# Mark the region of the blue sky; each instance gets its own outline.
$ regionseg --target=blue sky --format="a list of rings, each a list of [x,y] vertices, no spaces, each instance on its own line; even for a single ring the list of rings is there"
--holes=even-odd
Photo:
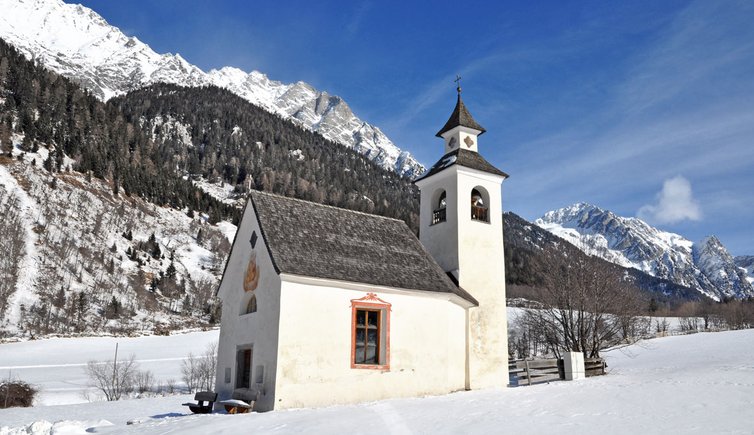
[[[442,142],[433,135],[446,121],[455,103],[455,74],[462,75],[464,102],[487,132],[480,140],[480,153],[512,177],[504,183],[504,207],[532,220],[549,210],[579,202],[589,202],[625,216],[639,216],[662,229],[677,232],[693,240],[716,234],[735,256],[754,253],[754,1],[508,2],[277,1],[271,2],[174,0],[113,2],[109,0],[85,0],[86,4],[129,35],[136,36],[160,53],[175,52],[205,70],[230,65],[249,71],[255,69],[285,83],[302,80],[345,99],[359,117],[381,128],[399,147],[409,150],[425,165],[432,165],[442,154]]]

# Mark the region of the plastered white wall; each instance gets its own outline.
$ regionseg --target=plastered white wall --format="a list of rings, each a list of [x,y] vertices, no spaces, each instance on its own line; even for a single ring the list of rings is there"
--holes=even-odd
[[[508,357],[503,235],[501,186],[503,177],[490,174],[463,167],[457,167],[457,191],[461,201],[457,207],[458,233],[458,242],[459,286],[473,295],[479,302],[479,307],[469,308],[469,389],[506,386],[508,382],[507,363]],[[489,199],[488,209],[489,223],[471,219],[471,191],[476,188],[483,188],[488,193]]]
[[[405,397],[439,394],[465,389],[465,309],[460,305],[436,297],[429,293],[403,294],[375,291],[378,297],[391,304],[390,323],[390,367],[388,371],[351,368],[352,300],[364,297],[367,293],[364,289],[355,290],[293,282],[287,282],[284,277],[281,287],[281,321],[279,338],[276,400],[275,409],[318,406],[369,401],[395,397]]]
[[[471,151],[478,152],[478,143],[477,143],[479,131],[477,130],[462,126],[457,126],[452,129],[444,133],[442,136],[445,141],[445,154],[458,148],[466,149]]]
[[[452,211],[456,209],[458,202],[458,186],[456,174],[457,166],[452,166],[428,179],[420,180],[417,184],[420,188],[420,232],[419,237],[421,242],[444,271],[458,271],[458,214]],[[446,221],[432,224],[433,211],[439,206],[434,202],[435,193],[439,190],[446,190]]]
[[[420,180],[417,184],[421,191],[420,218],[420,240],[444,270],[453,273],[459,281],[459,285],[479,300],[479,307],[469,308],[468,334],[469,338],[469,375],[467,388],[473,389],[504,386],[508,384],[507,367],[507,314],[506,310],[502,210],[502,185],[503,177],[454,165],[426,179]],[[490,223],[471,220],[471,191],[479,186],[487,192]],[[446,221],[432,225],[432,214],[437,205],[433,201],[437,189],[445,189],[447,198]]]
[[[280,279],[274,268],[263,238],[251,202],[245,209],[220,287],[218,294],[222,301],[222,313],[217,365],[216,388],[220,400],[230,398],[235,387],[237,373],[236,360],[236,353],[239,348],[252,346],[252,363],[251,384],[263,390],[255,409],[262,411],[273,409],[275,393],[275,373],[277,368],[278,340],[278,329],[280,317]],[[253,250],[255,254],[259,275],[259,281],[255,292],[257,299],[257,312],[240,315],[248,302],[250,293],[244,291],[243,282]],[[263,367],[263,384],[254,385],[259,365]],[[256,247],[252,250],[250,241],[253,231],[257,234]],[[230,384],[225,382],[225,368],[231,368]]]

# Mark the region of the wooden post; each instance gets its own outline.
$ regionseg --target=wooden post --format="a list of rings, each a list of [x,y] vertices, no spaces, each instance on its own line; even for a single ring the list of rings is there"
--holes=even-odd
[[[530,387],[531,385],[531,375],[529,365],[529,361],[527,360],[525,360],[525,368],[527,375],[527,382]]]
[[[113,385],[114,387],[113,392],[114,394],[118,394],[117,392],[119,389],[118,381],[117,376],[117,360],[118,348],[118,344],[116,341],[115,356],[113,364]]]

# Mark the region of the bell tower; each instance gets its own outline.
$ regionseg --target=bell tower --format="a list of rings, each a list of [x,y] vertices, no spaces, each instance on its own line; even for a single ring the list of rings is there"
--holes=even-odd
[[[508,369],[507,322],[503,249],[502,198],[502,183],[508,176],[484,159],[479,152],[478,139],[486,130],[474,120],[461,98],[461,89],[458,85],[456,106],[449,119],[436,135],[444,140],[444,155],[415,182],[420,191],[420,240],[442,268],[466,291],[478,301],[478,306],[469,308],[467,314],[466,389],[474,389],[508,385]]]

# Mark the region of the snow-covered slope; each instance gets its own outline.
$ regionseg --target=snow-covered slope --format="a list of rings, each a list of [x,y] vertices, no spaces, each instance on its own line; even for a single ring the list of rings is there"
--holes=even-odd
[[[754,329],[725,332],[696,334],[655,339],[606,353],[609,375],[571,382],[562,381],[523,387],[461,392],[441,396],[386,400],[370,403],[322,408],[233,415],[222,413],[192,415],[180,404],[190,400],[190,396],[171,396],[146,399],[23,408],[0,409],[0,434],[81,434],[94,433],[117,434],[236,434],[240,433],[325,434],[352,432],[363,434],[495,434],[499,433],[554,434],[748,434],[752,432],[751,410],[754,403],[751,392],[754,376],[752,368]],[[163,361],[144,368],[154,369],[157,379],[164,380],[170,367],[179,374],[180,360],[169,363],[168,358],[185,356],[188,351],[200,348],[193,343],[206,341],[209,333],[185,336],[135,338],[137,357]],[[50,380],[70,371],[45,356],[48,343],[36,347],[40,351],[17,354],[26,343],[0,345],[0,355],[14,354],[14,365],[52,364],[48,372]],[[112,350],[112,341],[92,339],[85,343],[73,339],[67,349],[62,339],[51,347],[69,358],[65,350],[75,346],[83,356],[71,362],[86,363],[87,357],[106,358]],[[175,352],[178,341],[192,347]],[[34,348],[35,342],[29,342],[28,350]],[[196,341],[184,340],[195,335]]]
[[[201,216],[190,217],[183,211],[155,205],[134,197],[113,194],[111,184],[70,170],[52,174],[41,167],[50,150],[42,145],[37,152],[22,153],[18,146],[24,136],[14,135],[14,158],[0,155],[0,237],[3,255],[13,255],[11,261],[0,260],[0,338],[8,336],[39,336],[58,333],[87,334],[105,332],[123,334],[203,324],[211,317],[211,302],[236,228],[232,224],[208,225]],[[69,159],[64,165],[67,169],[73,163]]]
[[[258,71],[247,73],[234,67],[226,67],[206,73],[177,54],[159,54],[135,37],[128,37],[117,28],[110,25],[97,13],[80,5],[67,4],[60,0],[0,0],[0,36],[27,55],[53,70],[81,84],[103,100],[152,83],[163,82],[191,86],[214,85],[226,88],[253,103],[320,133],[325,137],[361,152],[383,167],[409,177],[419,176],[425,168],[408,153],[400,150],[380,129],[361,120],[354,114],[343,99],[318,90],[303,82],[287,84],[272,80]]]
[[[654,276],[669,280],[681,285],[691,287],[716,300],[726,297],[742,297],[754,296],[754,288],[745,278],[743,271],[735,265],[731,256],[717,238],[710,237],[696,244],[676,234],[659,230],[636,218],[625,218],[590,204],[580,203],[550,212],[536,221],[537,225],[567,240],[589,255],[593,255],[626,267],[632,267]]]

